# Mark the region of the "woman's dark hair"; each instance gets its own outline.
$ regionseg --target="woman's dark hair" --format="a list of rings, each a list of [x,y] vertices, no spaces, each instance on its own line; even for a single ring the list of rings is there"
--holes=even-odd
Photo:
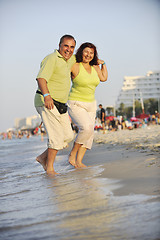
[[[89,63],[91,66],[96,65],[98,65],[98,55],[97,50],[94,44],[87,42],[85,43],[83,43],[78,49],[76,53],[76,62],[82,62],[82,59],[83,51],[86,47],[94,49],[94,57],[90,63]]]

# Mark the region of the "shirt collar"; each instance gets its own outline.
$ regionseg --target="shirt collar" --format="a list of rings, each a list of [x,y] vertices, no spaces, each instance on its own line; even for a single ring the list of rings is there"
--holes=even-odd
[[[66,59],[61,55],[57,49],[55,51],[58,57],[61,58],[63,58],[66,62]]]

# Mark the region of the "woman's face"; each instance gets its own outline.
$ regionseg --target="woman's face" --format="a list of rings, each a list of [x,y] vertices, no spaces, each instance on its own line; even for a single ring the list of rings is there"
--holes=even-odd
[[[85,48],[84,49],[82,53],[82,62],[87,63],[91,61],[92,61],[92,60],[94,57],[94,49],[92,48],[87,47]]]

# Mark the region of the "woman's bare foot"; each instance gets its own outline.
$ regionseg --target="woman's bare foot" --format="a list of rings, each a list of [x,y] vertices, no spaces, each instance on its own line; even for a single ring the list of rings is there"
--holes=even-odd
[[[40,163],[46,172],[47,169],[46,164],[46,160],[39,156],[36,158],[36,161]]]
[[[60,174],[54,171],[46,171],[47,175],[52,176],[53,176]]]
[[[76,163],[76,166],[74,167],[79,168],[86,168],[87,166],[85,164],[81,163]]]
[[[70,154],[69,156],[69,160],[68,160],[71,165],[75,167],[76,167],[75,157]]]

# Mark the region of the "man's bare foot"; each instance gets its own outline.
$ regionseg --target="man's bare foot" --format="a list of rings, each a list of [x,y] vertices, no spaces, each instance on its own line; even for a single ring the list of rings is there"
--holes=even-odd
[[[86,168],[87,166],[85,164],[81,163],[76,163],[76,166],[74,167],[79,168]]]
[[[41,158],[43,157],[38,156],[36,159],[36,161],[40,163],[46,172],[47,166],[46,168],[46,163],[45,159]]]
[[[70,155],[69,156],[69,160],[68,160],[71,165],[75,167],[76,166],[75,157],[74,157]]]

